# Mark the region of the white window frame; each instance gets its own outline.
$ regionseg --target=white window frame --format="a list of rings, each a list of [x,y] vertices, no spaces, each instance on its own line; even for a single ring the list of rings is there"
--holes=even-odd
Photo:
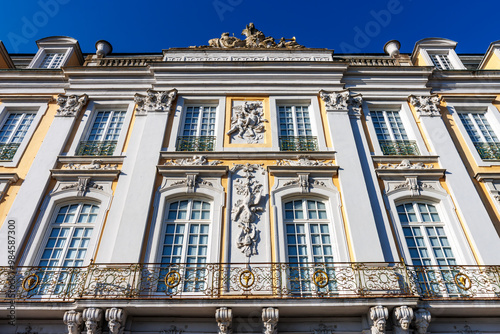
[[[421,49],[421,53],[425,60],[428,66],[432,66],[439,70],[439,69],[434,63],[432,59],[431,55],[443,55],[447,56],[452,68],[448,70],[465,70],[466,68],[456,53],[454,49],[450,48],[434,47],[427,47]]]
[[[384,156],[377,135],[371,112],[374,111],[398,111],[409,141],[416,141],[417,146],[421,156],[426,156],[431,155],[427,149],[416,123],[414,120],[411,110],[407,102],[380,102],[374,101],[369,103],[365,102],[363,104],[363,110],[365,110],[365,116],[369,135],[372,141],[373,149],[374,150],[373,154],[377,156]],[[391,126],[386,123],[389,128]]]
[[[0,161],[0,167],[17,167],[23,154],[25,150],[40,122],[42,118],[45,114],[47,110],[47,103],[15,103],[5,102],[0,105],[0,128],[7,119],[10,113],[31,113],[36,114],[31,124],[17,150],[12,160],[13,161]]]
[[[85,141],[88,139],[98,112],[101,111],[126,111],[124,120],[115,149],[112,156],[122,156],[124,145],[134,111],[135,103],[131,102],[109,101],[105,100],[103,101],[90,101],[78,126],[78,129],[75,136],[68,153],[71,156],[75,156],[81,141]]]
[[[42,69],[41,66],[46,56],[47,55],[53,53],[59,54],[63,54],[63,58],[59,67],[53,68],[42,68],[45,69],[59,69],[65,66],[73,53],[73,47],[59,48],[51,48],[41,47],[27,68],[37,69],[35,68]]]
[[[474,159],[476,164],[481,167],[492,166],[500,166],[500,160],[497,161],[493,160],[483,160],[480,156],[458,114],[459,113],[484,113],[484,114],[495,134],[500,141],[500,114],[497,108],[491,104],[463,103],[453,103],[448,102],[447,105],[448,110],[452,116],[455,123],[467,146]]]
[[[269,98],[270,106],[271,130],[272,138],[277,139],[272,141],[272,151],[280,151],[279,139],[280,135],[279,110],[279,106],[308,106],[308,109],[311,125],[312,136],[317,137],[318,151],[327,151],[325,137],[319,103],[317,96],[272,96]],[[317,131],[320,129],[319,134]]]
[[[209,107],[216,107],[216,115],[214,135],[216,138],[214,147],[214,151],[223,151],[225,117],[226,111],[226,98],[221,96],[207,97],[191,96],[187,97],[178,96],[177,103],[174,113],[172,129],[167,150],[170,151],[176,151],[176,138],[183,135],[183,129],[187,107],[194,107],[198,106]]]

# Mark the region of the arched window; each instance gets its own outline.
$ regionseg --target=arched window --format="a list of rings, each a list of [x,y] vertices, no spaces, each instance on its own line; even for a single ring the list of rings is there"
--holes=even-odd
[[[206,273],[205,264],[207,263],[208,253],[211,212],[211,205],[208,201],[193,199],[187,199],[174,201],[167,204],[163,221],[164,226],[163,231],[163,240],[160,246],[159,258],[162,268],[169,268],[161,270],[160,277],[167,275],[172,270],[178,270],[182,275],[182,290],[186,292],[193,292],[202,290],[206,284],[205,279]],[[158,291],[166,291],[167,287],[163,282],[159,282]]]

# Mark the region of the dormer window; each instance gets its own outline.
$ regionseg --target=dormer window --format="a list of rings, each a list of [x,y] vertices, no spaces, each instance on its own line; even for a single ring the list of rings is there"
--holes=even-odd
[[[430,57],[435,67],[440,70],[448,70],[453,69],[453,65],[451,63],[447,54],[429,54]]]
[[[416,44],[411,57],[414,65],[419,66],[433,66],[438,70],[464,70],[466,69],[461,60],[455,52],[456,42],[447,39],[439,38],[428,38],[418,41]]]
[[[50,37],[42,39],[36,42],[39,48],[37,53],[27,68],[40,69],[57,69],[66,66],[79,66],[83,64],[83,56],[77,40],[69,37],[61,37],[58,36],[54,37]]]
[[[60,68],[65,54],[63,53],[47,53],[44,58],[40,66],[40,68],[50,68],[48,69]]]

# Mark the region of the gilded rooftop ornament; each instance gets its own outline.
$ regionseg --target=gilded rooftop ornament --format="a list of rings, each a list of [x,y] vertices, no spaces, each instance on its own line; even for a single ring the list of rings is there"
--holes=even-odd
[[[200,46],[200,48],[211,48],[209,47],[218,48],[270,48],[277,49],[284,48],[289,49],[304,48],[304,46],[297,44],[295,37],[286,40],[283,36],[277,43],[274,38],[269,36],[266,37],[263,32],[255,28],[254,24],[250,22],[241,33],[246,39],[242,39],[232,36],[230,36],[228,32],[223,32],[220,38],[214,38],[209,40],[209,46]]]

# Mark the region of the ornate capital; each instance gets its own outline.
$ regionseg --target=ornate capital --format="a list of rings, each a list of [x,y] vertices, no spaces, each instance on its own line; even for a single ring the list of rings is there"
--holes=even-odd
[[[138,115],[145,115],[149,112],[165,112],[169,113],[171,109],[173,102],[177,95],[177,90],[173,89],[168,91],[158,91],[149,89],[146,95],[136,94],[134,100],[137,104],[136,113]]]
[[[102,317],[103,313],[102,309],[98,308],[88,308],[83,311],[83,320],[85,321],[85,325],[87,330],[87,334],[101,334],[102,332]]]
[[[83,323],[82,314],[73,310],[65,312],[65,313],[63,317],[63,321],[65,325],[67,325],[68,330],[68,334],[80,334],[81,332],[81,326]]]
[[[223,307],[216,309],[215,317],[218,324],[219,329],[218,332],[220,334],[231,334],[232,332],[232,310],[228,308],[224,307]]]
[[[388,309],[385,307],[379,305],[371,308],[370,307],[370,311],[369,316],[372,323],[371,330],[371,334],[384,334],[385,332],[386,324],[388,317]]]
[[[263,333],[266,334],[277,334],[277,325],[279,318],[279,309],[277,308],[270,307],[262,309],[262,320],[264,324],[264,328]]]
[[[56,116],[67,117],[76,117],[82,109],[85,104],[87,103],[88,97],[86,94],[80,96],[76,95],[72,95],[66,96],[68,95],[59,94],[57,98],[57,104],[60,106],[56,113]]]
[[[409,95],[409,102],[413,105],[416,110],[419,117],[425,116],[436,117],[441,117],[439,106],[440,106],[440,97],[436,94],[428,96],[419,96]]]
[[[427,329],[431,321],[431,315],[429,311],[425,309],[421,308],[422,309],[418,309],[415,313],[415,324],[417,331],[418,334],[423,334],[427,333]]]
[[[348,114],[352,116],[361,116],[362,101],[363,102],[361,94],[353,94],[347,89],[339,92],[328,92],[321,89],[319,93],[321,98],[324,102],[327,110],[330,111],[348,111]]]
[[[394,309],[393,317],[393,321],[395,328],[395,334],[409,334],[410,325],[414,316],[413,309],[407,306],[401,306]]]
[[[112,309],[107,309],[105,313],[105,318],[107,322],[108,320],[108,326],[110,330],[110,333],[115,334],[122,334],[125,327],[126,314],[122,309],[116,308],[110,308]]]

